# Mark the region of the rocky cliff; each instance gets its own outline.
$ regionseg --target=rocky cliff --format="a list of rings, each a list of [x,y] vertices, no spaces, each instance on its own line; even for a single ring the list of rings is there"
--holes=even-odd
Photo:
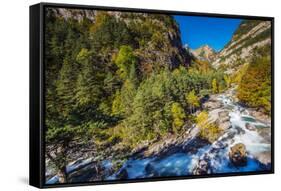
[[[103,13],[115,18],[120,23],[125,23],[129,30],[132,38],[135,42],[136,46],[134,51],[139,59],[139,69],[146,74],[162,67],[168,67],[171,69],[178,67],[180,65],[188,66],[190,64],[191,58],[187,51],[183,48],[179,28],[172,16],[159,14],[136,13],[111,11],[103,11],[76,9],[54,8],[48,8],[47,13],[48,17],[59,17],[67,20],[72,19],[80,22],[86,19],[93,24],[96,22],[96,18],[98,14]]]
[[[224,65],[230,68],[234,68],[242,63],[248,62],[253,56],[255,50],[265,48],[271,45],[271,23],[268,21],[248,20],[244,20],[237,29],[229,43],[218,53],[217,58],[213,63],[213,66],[217,68],[218,67]]]
[[[204,45],[200,47],[199,48],[192,51],[193,55],[200,60],[211,62],[215,60],[217,54],[215,50],[209,46],[208,45]]]

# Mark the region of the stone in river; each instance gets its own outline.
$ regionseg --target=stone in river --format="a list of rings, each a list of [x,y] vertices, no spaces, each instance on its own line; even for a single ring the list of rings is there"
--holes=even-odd
[[[229,157],[229,158],[231,162],[234,166],[245,166],[247,163],[247,156],[246,147],[243,143],[240,143],[236,144],[230,148]]]
[[[254,126],[249,123],[246,123],[245,126],[246,129],[253,131],[256,129]]]
[[[219,108],[223,106],[221,102],[213,100],[212,100],[210,101],[209,101],[203,104],[203,108],[210,110]]]
[[[148,163],[145,168],[146,174],[148,174],[149,177],[152,177],[159,176],[159,175],[155,169],[154,168],[152,164],[150,163]]]
[[[127,179],[128,177],[128,173],[126,169],[124,168],[115,176],[119,179]]]
[[[204,159],[199,159],[199,160],[192,173],[195,175],[200,175],[211,174],[212,172],[212,170],[209,157],[206,155],[202,158]]]

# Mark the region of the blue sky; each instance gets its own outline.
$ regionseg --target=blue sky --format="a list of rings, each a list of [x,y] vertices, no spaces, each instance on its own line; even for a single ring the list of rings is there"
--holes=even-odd
[[[240,19],[218,18],[213,17],[191,16],[179,16],[175,15],[174,17],[178,23],[180,27],[181,35],[183,44],[187,44],[193,49],[199,48],[201,46],[207,44],[213,48],[217,51],[221,50],[224,46],[231,38],[235,30],[239,25],[241,21]]]

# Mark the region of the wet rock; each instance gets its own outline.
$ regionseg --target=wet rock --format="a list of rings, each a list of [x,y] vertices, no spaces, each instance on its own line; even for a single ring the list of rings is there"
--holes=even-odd
[[[230,120],[229,111],[225,110],[218,112],[218,116],[217,123],[220,128],[224,130],[228,129],[231,125]]]
[[[235,126],[236,133],[239,135],[245,134],[246,132],[244,129],[238,126]]]
[[[225,121],[227,122],[219,123],[218,125],[222,130],[226,130],[230,128],[231,127],[231,123],[229,121]]]
[[[165,156],[165,155],[174,153],[180,150],[183,144],[186,140],[188,135],[182,136],[177,135],[173,134],[169,134],[161,140],[150,145],[149,146],[142,154],[142,157],[159,156]]]
[[[247,163],[247,154],[245,145],[243,143],[240,143],[236,144],[230,148],[229,157],[229,158],[231,162],[234,166],[245,166]]]
[[[253,109],[247,109],[249,110],[249,114],[254,117],[260,121],[261,121],[266,124],[270,125],[271,123],[271,117],[268,115],[264,114],[264,112],[255,110]]]
[[[216,109],[222,107],[223,106],[221,102],[213,100],[209,100],[211,101],[206,102],[203,104],[203,108],[210,110]]]
[[[218,114],[222,122],[223,121],[228,121],[230,119],[229,115],[229,111],[225,110],[224,111],[220,111]]]
[[[124,168],[120,170],[120,172],[115,176],[119,179],[127,179],[128,177],[128,173],[126,169],[127,168]]]
[[[148,163],[145,168],[146,174],[150,177],[152,177],[159,176],[159,175],[155,169],[154,168],[152,164],[150,163]]]
[[[209,121],[211,122],[215,122],[218,127],[220,127],[221,130],[226,130],[230,128],[231,126],[229,112],[228,110],[220,108],[216,109],[214,109],[209,112]]]
[[[217,141],[216,143],[215,141],[213,148],[216,149],[223,149],[227,147],[229,145],[225,142],[221,141]]]
[[[68,179],[69,177],[68,182],[76,182],[89,181],[93,181],[102,180],[105,176],[105,169],[100,165],[96,163],[92,163],[88,165],[87,165],[80,169],[75,171],[70,174],[69,173]]]
[[[203,159],[199,159],[199,160],[197,164],[193,170],[192,173],[195,175],[200,175],[211,174],[212,172],[210,161],[209,157],[205,156],[204,157]]]
[[[149,146],[149,142],[148,141],[138,146],[132,150],[132,155],[134,155],[142,153],[146,150],[147,150]]]
[[[191,140],[181,148],[186,152],[190,154],[195,154],[198,150],[199,148],[203,148],[202,147],[207,145],[210,144],[208,141],[199,137],[197,137]]]
[[[263,136],[263,138],[265,142],[265,143],[269,143],[270,145],[271,141],[271,128],[256,128],[257,131],[262,138]]]
[[[245,124],[245,128],[251,131],[254,131],[256,129],[255,126],[251,125],[253,124],[247,123]]]
[[[271,165],[271,153],[270,151],[266,151],[264,152],[259,153],[256,157],[255,155],[255,157],[260,163],[264,165],[269,166]]]

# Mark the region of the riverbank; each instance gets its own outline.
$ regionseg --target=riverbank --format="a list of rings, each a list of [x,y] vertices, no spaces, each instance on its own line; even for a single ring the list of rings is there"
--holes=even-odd
[[[72,163],[68,167],[74,170],[70,174],[70,180],[73,182],[103,180],[128,179],[163,176],[171,176],[194,175],[217,173],[261,171],[270,169],[271,165],[271,150],[270,141],[271,133],[270,118],[261,113],[250,108],[245,108],[235,101],[235,89],[233,88],[221,94],[211,95],[209,99],[202,105],[202,109],[208,112],[208,121],[215,124],[222,130],[218,139],[213,142],[206,141],[199,136],[199,129],[195,124],[190,126],[185,126],[185,132],[179,135],[169,134],[159,140],[144,143],[131,151],[120,149],[119,155],[113,156],[116,151],[111,153],[103,162],[95,162],[94,158],[91,160],[87,159],[88,164],[83,160],[76,164],[76,170]],[[103,153],[110,152],[110,151],[119,148],[114,146]],[[54,177],[47,182],[53,183],[58,180]]]

